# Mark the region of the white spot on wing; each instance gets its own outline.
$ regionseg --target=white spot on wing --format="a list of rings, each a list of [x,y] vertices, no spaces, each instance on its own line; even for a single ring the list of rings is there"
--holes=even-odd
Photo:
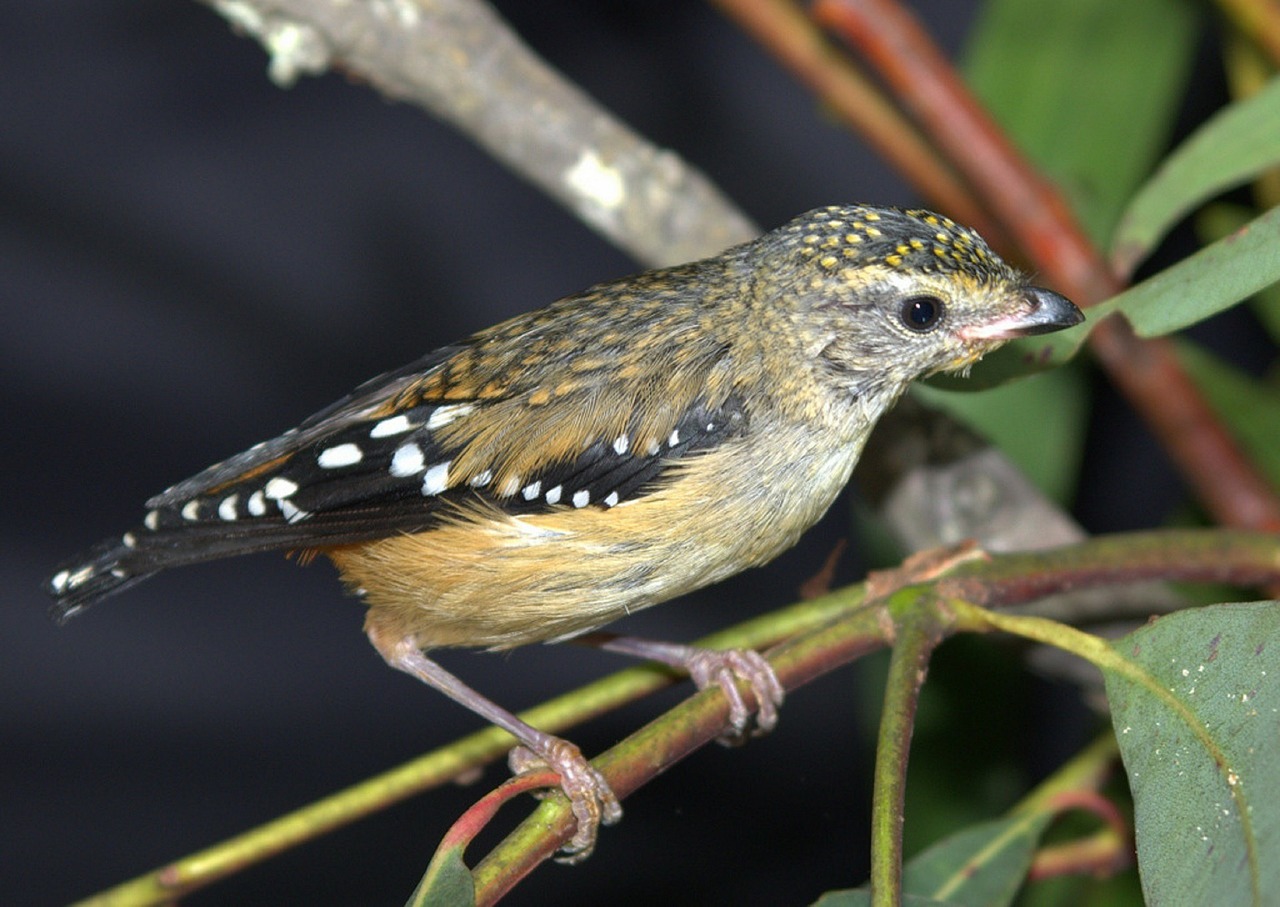
[[[679,429],[673,429],[668,438],[668,446],[673,448],[680,443]]]
[[[317,458],[317,465],[324,469],[331,469],[351,466],[360,462],[364,456],[361,450],[355,443],[344,443],[326,449],[320,452]]]
[[[426,426],[428,430],[436,430],[449,424],[457,419],[467,415],[474,410],[474,404],[453,404],[441,406],[434,410],[428,419]]]
[[[266,507],[262,490],[257,490],[249,498],[247,502],[247,509],[251,516],[258,517],[263,516],[266,512]]]
[[[537,480],[524,487],[521,492],[524,499],[530,501],[537,497],[541,491],[541,481]]]
[[[501,497],[512,497],[520,488],[521,476],[512,476],[505,481],[497,491]]]
[[[478,488],[486,486],[492,479],[493,475],[491,470],[486,469],[472,477],[469,481],[470,486]]]
[[[51,586],[55,592],[61,593],[67,586],[71,573],[67,570],[62,570],[51,579]]]
[[[625,455],[629,448],[629,439],[627,435],[623,434],[616,438],[613,444],[613,448],[618,455]]]
[[[619,496],[617,491],[615,490],[605,497],[602,503],[607,507],[611,508],[615,506],[619,503]]]
[[[122,544],[126,547],[131,549],[136,548],[137,540],[136,536],[131,532],[125,532],[122,537]]]
[[[221,519],[225,521],[232,521],[237,519],[236,507],[238,500],[238,494],[232,494],[220,502],[218,509],[218,514]]]
[[[372,438],[380,438],[393,436],[410,430],[414,427],[406,415],[398,415],[383,420],[375,424],[368,434]]]
[[[546,491],[545,499],[548,504],[555,504],[559,502],[562,492],[562,486],[558,485]]]
[[[433,496],[444,492],[449,486],[449,469],[451,461],[434,465],[426,471],[423,479],[422,494],[426,496]]]
[[[299,487],[296,483],[283,477],[277,476],[269,480],[264,487],[264,493],[267,499],[278,500],[287,498],[297,492]]]
[[[585,488],[574,493],[572,499],[572,503],[575,508],[581,508],[586,506],[590,501],[590,492]]]
[[[390,472],[392,476],[401,478],[414,475],[421,471],[425,468],[424,453],[419,445],[410,441],[399,446],[393,454],[390,466]]]
[[[181,510],[181,516],[188,521],[194,521],[199,519],[199,505],[200,503],[198,499],[192,499],[185,504]]]
[[[159,512],[155,510],[151,510],[146,515],[144,519],[144,524],[147,529],[154,531],[158,528],[159,516]]]

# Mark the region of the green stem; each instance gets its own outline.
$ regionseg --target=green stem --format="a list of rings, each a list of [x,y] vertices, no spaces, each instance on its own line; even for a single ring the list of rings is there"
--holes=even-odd
[[[931,654],[944,635],[937,601],[920,601],[918,596],[915,607],[899,625],[899,634],[893,645],[877,745],[872,798],[871,856],[871,907],[897,907],[902,899],[903,831],[907,766],[916,710]]]

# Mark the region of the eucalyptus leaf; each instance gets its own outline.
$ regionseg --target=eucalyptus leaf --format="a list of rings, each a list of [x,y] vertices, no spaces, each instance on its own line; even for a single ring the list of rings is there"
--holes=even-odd
[[[1259,602],[1213,606],[1178,612],[1158,619],[1112,644],[1119,653],[1145,669],[1145,682],[1111,669],[1104,672],[1112,719],[1135,803],[1135,834],[1145,897],[1151,904],[1273,904],[1280,887],[1280,764],[1275,750],[1280,739],[1280,602]]]
[[[1095,325],[1111,313],[1122,312],[1140,337],[1160,336],[1178,331],[1229,308],[1280,280],[1280,208],[1273,209],[1253,220],[1240,229],[1114,297],[1087,310],[1085,323],[1064,331],[1015,341],[985,358],[974,369],[969,379],[939,377],[932,381],[937,387],[976,390],[994,386],[1017,377],[1054,367],[1074,357]]]
[[[1089,236],[1100,245],[1106,240],[1124,205],[1149,172],[1168,141],[1194,56],[1202,17],[1199,5],[1188,0],[989,0],[970,33],[964,68],[971,87],[1025,154],[1061,187]]]
[[[1048,812],[987,822],[964,829],[932,846],[911,860],[904,869],[904,891],[930,898],[943,903],[962,904],[971,907],[1004,907],[1010,903],[1025,881],[1038,841],[1053,817]]]
[[[1280,207],[1257,217],[1245,226],[1090,311],[1122,311],[1140,337],[1151,337],[1171,333],[1201,321],[1236,304],[1280,279]]]
[[[1118,271],[1127,274],[1147,255],[1170,228],[1200,204],[1227,189],[1243,183],[1270,168],[1280,165],[1280,78],[1273,78],[1267,86],[1252,96],[1228,106],[1207,121],[1162,162],[1158,170],[1131,199],[1112,239],[1112,261]]]
[[[966,907],[1007,907],[1024,883],[1039,839],[1052,820],[1053,814],[1042,812],[981,823],[961,830],[936,843],[910,860],[904,867],[903,883],[904,903],[917,905],[960,904]],[[855,890],[828,892],[815,903],[817,907],[857,907],[871,904],[866,886]]]
[[[1196,231],[1205,243],[1218,240],[1245,225],[1255,214],[1253,209],[1239,205],[1218,202],[1207,206],[1196,216]],[[1257,292],[1249,301],[1250,308],[1274,344],[1280,345],[1280,284],[1273,284]]]

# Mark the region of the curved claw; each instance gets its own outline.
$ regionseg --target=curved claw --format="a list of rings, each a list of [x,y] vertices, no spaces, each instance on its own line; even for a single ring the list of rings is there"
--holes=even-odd
[[[700,690],[717,684],[730,703],[729,732],[721,739],[721,743],[732,744],[740,742],[747,733],[751,714],[744,701],[737,683],[739,679],[746,681],[751,688],[756,702],[755,725],[750,734],[756,736],[771,732],[777,723],[778,711],[784,700],[785,692],[772,667],[763,656],[753,650],[741,649],[718,650],[698,649],[691,652],[685,663],[691,678]]]
[[[573,837],[563,849],[564,856],[558,857],[558,862],[573,864],[586,859],[594,848],[599,824],[612,825],[621,819],[622,811],[619,801],[606,780],[585,758],[577,746],[564,739],[548,736],[536,752],[527,746],[518,746],[511,751],[508,758],[510,769],[517,774],[548,768],[560,776],[560,787],[568,798],[578,826]]]

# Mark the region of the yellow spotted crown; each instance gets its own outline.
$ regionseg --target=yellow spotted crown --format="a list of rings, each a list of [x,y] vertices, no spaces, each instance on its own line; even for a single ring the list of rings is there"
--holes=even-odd
[[[975,278],[1007,277],[1012,272],[976,232],[945,217],[923,209],[905,209],[848,205],[819,209],[789,224],[781,231],[797,249],[799,255],[826,270],[877,265],[914,272],[964,272]]]

